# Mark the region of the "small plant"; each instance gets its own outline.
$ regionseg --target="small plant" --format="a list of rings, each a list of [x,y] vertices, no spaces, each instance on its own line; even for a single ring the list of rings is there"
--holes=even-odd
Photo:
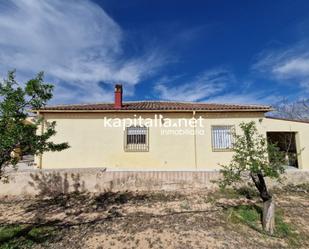
[[[258,208],[256,207],[244,205],[240,205],[240,206],[233,207],[228,209],[227,211],[228,215],[228,220],[232,221],[233,223],[237,223],[241,222],[255,229],[258,229],[257,225],[260,220],[261,216],[261,215]]]
[[[55,228],[53,227],[47,226],[43,226],[45,227],[35,227],[31,229],[27,235],[29,239],[34,240],[32,241],[39,242],[37,243],[43,242],[52,236],[56,235],[55,234]]]
[[[248,199],[253,199],[254,197],[258,197],[258,195],[255,189],[251,186],[242,186],[238,188],[235,188],[235,190],[238,194],[247,198]]]
[[[190,209],[190,205],[188,201],[187,200],[183,201],[180,205],[181,210],[182,209],[189,210]]]
[[[253,224],[254,223],[260,219],[260,215],[257,211],[256,209],[246,206],[241,206],[238,211],[239,215],[246,221],[249,223]]]
[[[23,248],[30,248],[36,243],[42,243],[44,242],[56,234],[55,229],[52,227],[47,226],[41,227],[34,227],[27,225],[9,225],[0,227],[0,249]]]
[[[277,214],[275,218],[276,224],[275,234],[273,234],[277,237],[283,238],[287,238],[289,246],[295,248],[295,247],[299,247],[301,243],[301,236],[296,232],[294,227],[290,224],[285,222],[283,218],[283,214],[282,210],[278,210]]]

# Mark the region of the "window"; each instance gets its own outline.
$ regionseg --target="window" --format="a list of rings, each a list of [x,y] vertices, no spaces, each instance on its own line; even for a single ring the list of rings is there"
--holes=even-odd
[[[233,138],[232,134],[234,129],[234,126],[212,126],[212,145],[213,151],[229,151],[232,149],[233,143]]]
[[[137,126],[133,126],[131,127],[127,127],[125,131],[125,151],[141,152],[150,150],[149,149],[148,142],[148,128],[146,127]]]

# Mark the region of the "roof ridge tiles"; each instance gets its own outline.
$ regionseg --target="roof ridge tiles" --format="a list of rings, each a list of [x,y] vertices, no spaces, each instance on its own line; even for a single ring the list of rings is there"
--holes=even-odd
[[[209,111],[238,111],[236,110],[247,111],[253,110],[262,111],[272,111],[271,106],[265,105],[239,104],[208,103],[202,102],[186,102],[164,101],[133,101],[129,102],[124,102],[122,108],[116,111],[134,111],[132,110],[141,111],[152,111],[156,110],[169,111],[188,111],[192,110]],[[116,110],[113,103],[109,103],[105,102],[106,103],[80,104],[69,104],[63,105],[47,106],[38,111],[85,111],[90,110],[105,111],[112,111]]]

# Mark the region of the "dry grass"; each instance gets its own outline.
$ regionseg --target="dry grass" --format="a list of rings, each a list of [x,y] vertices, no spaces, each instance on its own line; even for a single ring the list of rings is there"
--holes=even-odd
[[[288,186],[283,189],[274,189],[274,197],[277,203],[277,232],[275,236],[269,236],[261,232],[259,206],[259,199],[251,189],[216,191],[202,190],[178,192],[142,192],[104,193],[100,195],[82,194],[74,194],[52,198],[24,199],[2,199],[0,203],[0,238],[1,248],[127,248],[280,248],[309,248],[309,212],[308,185]]]

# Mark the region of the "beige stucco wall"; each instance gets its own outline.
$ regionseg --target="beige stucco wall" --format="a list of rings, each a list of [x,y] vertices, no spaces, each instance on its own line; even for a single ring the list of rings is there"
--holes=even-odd
[[[211,144],[211,125],[235,125],[236,131],[239,130],[238,125],[243,122],[255,121],[259,130],[262,134],[266,134],[267,130],[283,131],[287,129],[298,132],[299,137],[298,141],[304,150],[300,157],[302,168],[309,168],[309,159],[308,155],[309,143],[309,124],[283,121],[263,118],[263,113],[200,113],[196,112],[195,117],[203,116],[202,127],[196,129],[197,136],[192,135],[194,129],[182,126],[173,128],[149,127],[149,152],[124,152],[124,130],[120,127],[108,128],[104,127],[104,117],[109,118],[118,118],[122,119],[133,118],[135,113],[45,113],[44,118],[48,121],[57,121],[57,134],[53,139],[57,142],[68,142],[71,147],[65,151],[44,153],[42,157],[41,164],[43,168],[75,168],[98,167],[107,168],[111,170],[168,170],[170,171],[175,170],[179,171],[184,170],[208,170],[219,169],[219,164],[224,164],[228,163],[232,156],[232,152],[213,152]],[[191,112],[189,113],[161,113],[163,117],[171,119],[174,124],[182,118],[190,119],[195,115]],[[171,131],[180,130],[184,130],[191,134],[179,135],[162,135],[162,129]],[[155,114],[159,115],[160,113],[141,113],[137,115],[146,118],[153,118]],[[36,158],[36,164],[40,163],[39,158]]]

